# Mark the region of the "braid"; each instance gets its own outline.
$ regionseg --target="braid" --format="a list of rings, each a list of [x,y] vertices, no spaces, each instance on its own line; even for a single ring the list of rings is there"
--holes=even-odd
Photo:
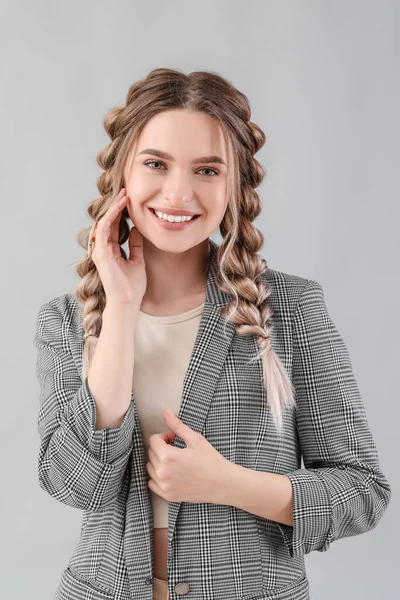
[[[76,300],[83,305],[82,325],[84,333],[83,367],[82,378],[86,377],[94,354],[102,324],[102,316],[106,303],[106,297],[100,277],[92,258],[86,253],[75,265],[76,270],[81,279],[73,293]],[[113,171],[118,152],[124,140],[123,136],[117,135],[119,118],[124,109],[114,108],[109,111],[104,120],[104,128],[110,136],[115,136],[109,144],[97,154],[97,164],[105,170],[97,179],[97,186],[101,196],[93,201],[88,205],[87,212],[94,222],[99,220],[107,211],[113,199],[113,190],[115,186],[115,176]],[[122,214],[119,229],[119,241],[122,257],[127,258],[126,253],[122,246],[129,237],[128,213],[126,207]],[[83,248],[87,249],[91,225],[78,232],[77,240]]]
[[[104,118],[104,128],[111,142],[97,154],[97,163],[103,170],[97,181],[100,197],[90,203],[87,210],[92,222],[101,218],[107,211],[115,196],[125,184],[124,173],[136,141],[146,123],[155,115],[166,110],[185,109],[204,112],[218,121],[226,138],[228,153],[228,204],[219,228],[223,240],[218,251],[219,274],[218,283],[221,290],[233,295],[235,300],[221,308],[222,313],[237,325],[237,332],[242,335],[255,335],[262,359],[264,383],[269,403],[277,430],[282,433],[283,427],[282,410],[285,405],[295,405],[292,384],[284,367],[272,347],[271,334],[273,309],[269,297],[272,289],[259,277],[267,267],[266,261],[258,255],[264,241],[262,233],[252,224],[261,211],[261,201],[255,189],[261,184],[265,174],[264,168],[254,157],[267,140],[261,128],[250,120],[251,112],[248,98],[230,82],[214,72],[198,71],[187,75],[177,70],[159,68],[153,70],[143,79],[136,82],[128,89],[125,106],[112,108]],[[102,323],[102,315],[106,302],[105,293],[95,265],[86,252],[91,225],[79,232],[77,238],[86,253],[76,265],[76,270],[81,279],[74,292],[76,300],[84,305],[82,323],[84,332],[83,377],[87,374]],[[122,212],[119,229],[119,243],[122,255],[126,260],[126,254],[122,246],[129,238],[128,211],[126,206]]]
[[[229,260],[227,242],[222,242],[219,248],[221,268],[224,272],[218,286],[225,292],[234,295],[236,300],[232,300],[229,304],[222,307],[223,315],[229,315],[229,320],[237,324],[236,331],[239,335],[256,335],[260,353],[251,360],[262,357],[263,377],[269,403],[276,428],[279,433],[283,433],[283,417],[282,410],[285,405],[295,405],[293,385],[282,362],[273,349],[270,337],[273,326],[270,322],[274,312],[269,299],[272,290],[270,285],[261,279],[256,279],[266,270],[266,261],[250,248],[251,240],[256,238],[260,233],[243,215],[239,223],[239,238],[244,241],[240,243],[229,243]],[[250,238],[245,237],[253,230]],[[221,257],[226,253],[226,258]]]
[[[233,295],[235,300],[223,308],[223,313],[229,315],[229,320],[239,325],[236,329],[237,333],[243,335],[256,335],[260,353],[254,359],[262,357],[263,374],[264,384],[277,432],[283,434],[283,407],[288,406],[295,406],[294,391],[293,385],[282,362],[273,349],[270,337],[272,328],[271,319],[273,311],[269,298],[272,290],[268,284],[258,278],[267,268],[267,262],[258,254],[264,243],[264,236],[252,223],[260,213],[262,208],[260,198],[254,188],[259,186],[265,174],[264,168],[253,156],[264,144],[266,137],[257,125],[248,120],[246,126],[242,125],[236,152],[234,142],[231,137],[228,145],[233,172],[241,173],[240,192],[236,194],[236,200],[230,203],[220,226],[223,241],[219,248],[220,278],[220,286],[222,290]],[[235,190],[235,181],[231,180],[231,190]],[[241,161],[245,164],[245,168],[239,168]]]

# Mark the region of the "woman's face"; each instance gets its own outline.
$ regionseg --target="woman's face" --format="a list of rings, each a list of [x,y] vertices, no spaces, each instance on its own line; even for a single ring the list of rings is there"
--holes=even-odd
[[[159,249],[172,252],[182,252],[199,244],[208,238],[218,227],[224,215],[228,203],[227,188],[228,163],[226,142],[220,125],[209,115],[184,109],[165,111],[154,116],[146,125],[130,151],[124,173],[127,194],[129,198],[127,208],[130,218],[141,234]],[[168,213],[170,209],[175,209],[176,214],[183,210],[192,212],[199,216],[182,229],[169,229],[150,211],[150,207],[159,209],[163,213]],[[169,154],[162,156],[155,151]]]

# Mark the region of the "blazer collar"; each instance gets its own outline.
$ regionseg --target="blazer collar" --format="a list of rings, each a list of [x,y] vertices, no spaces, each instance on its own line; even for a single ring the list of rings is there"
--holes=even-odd
[[[218,266],[216,258],[219,246],[209,238],[210,248],[210,254],[205,301],[196,337],[184,381],[180,408],[178,417],[192,429],[202,434],[209,407],[235,332],[236,325],[226,320],[220,313],[220,308],[231,300],[233,296],[220,290],[217,284]],[[171,547],[176,521],[181,504],[180,502],[170,502],[168,514],[168,546]],[[182,439],[175,435],[174,446],[185,449],[185,444]]]

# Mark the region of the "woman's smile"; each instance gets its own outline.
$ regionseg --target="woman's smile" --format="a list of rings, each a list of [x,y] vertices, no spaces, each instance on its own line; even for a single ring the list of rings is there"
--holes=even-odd
[[[192,224],[197,221],[200,215],[194,216],[188,221],[175,222],[166,220],[157,216],[154,211],[154,209],[148,209],[151,214],[153,219],[157,221],[159,225],[165,229],[170,230],[177,230],[177,231],[188,228]]]

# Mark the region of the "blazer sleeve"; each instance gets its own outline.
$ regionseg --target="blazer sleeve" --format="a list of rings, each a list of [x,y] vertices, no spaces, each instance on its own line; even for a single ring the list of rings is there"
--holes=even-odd
[[[54,498],[67,505],[84,510],[98,511],[111,502],[119,492],[133,445],[133,432],[135,423],[133,398],[122,423],[118,427],[96,430],[96,405],[86,377],[83,382],[73,359],[68,340],[71,329],[55,300],[42,304],[38,312],[34,342],[37,349],[36,373],[40,386],[40,407],[37,424],[41,442],[38,461],[38,475],[40,487]]]
[[[391,498],[391,486],[380,468],[376,446],[369,427],[365,409],[353,371],[348,351],[342,338],[328,313],[321,284],[312,280],[308,280],[295,311],[293,322],[293,381],[297,403],[297,424],[300,448],[305,468],[285,474],[291,480],[293,492],[293,526],[278,524],[291,557],[297,557],[315,550],[325,552],[333,541],[367,532],[377,525],[385,511]]]

